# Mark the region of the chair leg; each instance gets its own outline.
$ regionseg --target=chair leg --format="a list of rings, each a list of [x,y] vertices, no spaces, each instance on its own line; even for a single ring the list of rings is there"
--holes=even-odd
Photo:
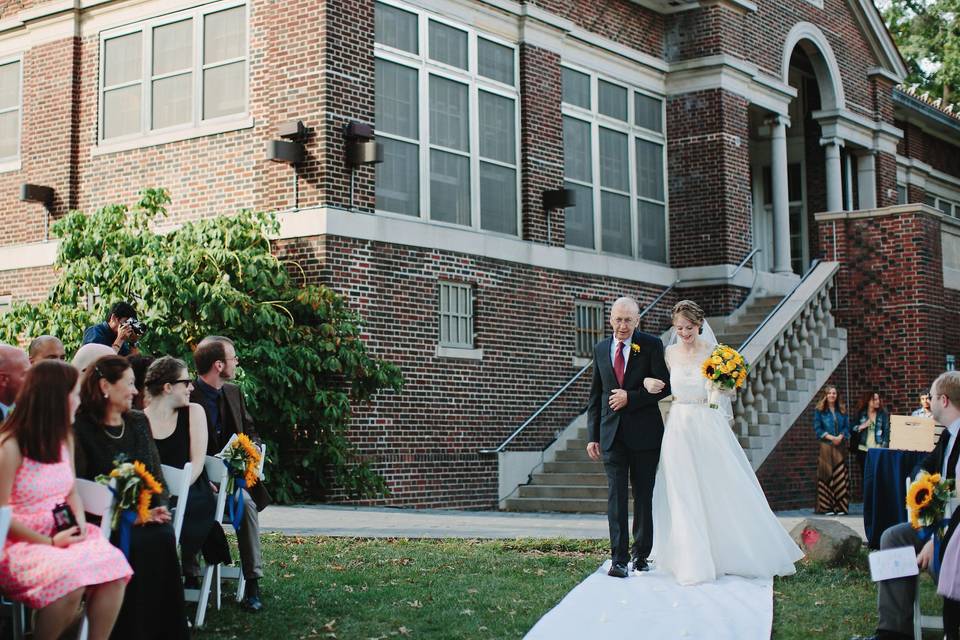
[[[84,612],[78,636],[78,640],[88,640],[89,628],[89,622],[86,614]]]
[[[13,602],[12,607],[12,628],[13,640],[21,640],[25,637],[26,613],[26,607],[21,603],[17,602]]]
[[[236,600],[238,602],[242,602],[244,597],[245,591],[245,585],[246,581],[241,568],[239,574],[237,589]]]
[[[211,582],[215,568],[209,565],[205,568],[198,601],[195,623],[195,628],[202,628],[205,621],[205,615],[211,587]]]
[[[214,569],[214,582],[215,598],[216,608],[219,612],[221,608],[221,564],[217,564]]]
[[[913,608],[913,630],[914,640],[922,640],[922,615],[920,605],[920,589],[919,580],[918,578],[916,593]]]

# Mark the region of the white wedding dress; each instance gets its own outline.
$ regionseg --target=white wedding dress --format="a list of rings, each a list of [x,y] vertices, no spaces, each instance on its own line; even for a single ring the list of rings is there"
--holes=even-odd
[[[653,496],[654,543],[651,556],[657,569],[672,573],[678,583],[685,585],[712,581],[725,574],[752,577],[768,577],[793,574],[795,570],[793,563],[804,556],[772,513],[754,473],[723,412],[709,406],[707,384],[700,367],[711,352],[714,345],[698,338],[693,353],[686,353],[683,344],[669,345],[665,352],[674,399],[667,419]]]

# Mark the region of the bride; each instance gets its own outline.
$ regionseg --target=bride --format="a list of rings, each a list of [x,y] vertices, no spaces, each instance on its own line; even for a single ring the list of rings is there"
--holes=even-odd
[[[672,312],[676,342],[666,347],[665,354],[674,398],[667,419],[653,496],[654,545],[652,554],[658,568],[672,573],[678,583],[686,585],[712,581],[726,573],[755,578],[794,574],[793,563],[804,556],[771,511],[755,475],[728,422],[731,417],[728,398],[720,397],[720,411],[708,405],[708,386],[700,368],[718,341],[704,321],[704,312],[695,302],[685,300],[676,304]]]

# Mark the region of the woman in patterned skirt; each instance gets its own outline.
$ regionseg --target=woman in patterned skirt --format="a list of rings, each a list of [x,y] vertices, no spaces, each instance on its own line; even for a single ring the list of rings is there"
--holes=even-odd
[[[827,385],[814,413],[814,427],[820,446],[817,470],[817,496],[816,513],[829,515],[846,514],[849,501],[849,478],[847,460],[850,426],[836,387]]]
[[[38,611],[33,637],[39,640],[57,638],[75,619],[81,599],[86,593],[90,640],[105,640],[112,630],[122,603],[125,586],[132,572],[122,553],[103,538],[97,526],[85,522],[84,509],[74,485],[72,421],[79,403],[78,373],[73,367],[60,361],[48,360],[39,363],[29,370],[13,411],[0,428],[0,504],[12,507],[12,521],[0,563],[0,592]],[[55,528],[53,509],[63,502],[69,505],[78,524],[59,532]]]

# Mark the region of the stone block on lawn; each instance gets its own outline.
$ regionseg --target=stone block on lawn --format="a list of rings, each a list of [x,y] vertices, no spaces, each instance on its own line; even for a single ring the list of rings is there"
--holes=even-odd
[[[835,520],[816,518],[807,518],[796,525],[790,532],[791,537],[811,560],[835,564],[846,560],[856,555],[862,544],[862,540],[859,534],[851,528]]]

